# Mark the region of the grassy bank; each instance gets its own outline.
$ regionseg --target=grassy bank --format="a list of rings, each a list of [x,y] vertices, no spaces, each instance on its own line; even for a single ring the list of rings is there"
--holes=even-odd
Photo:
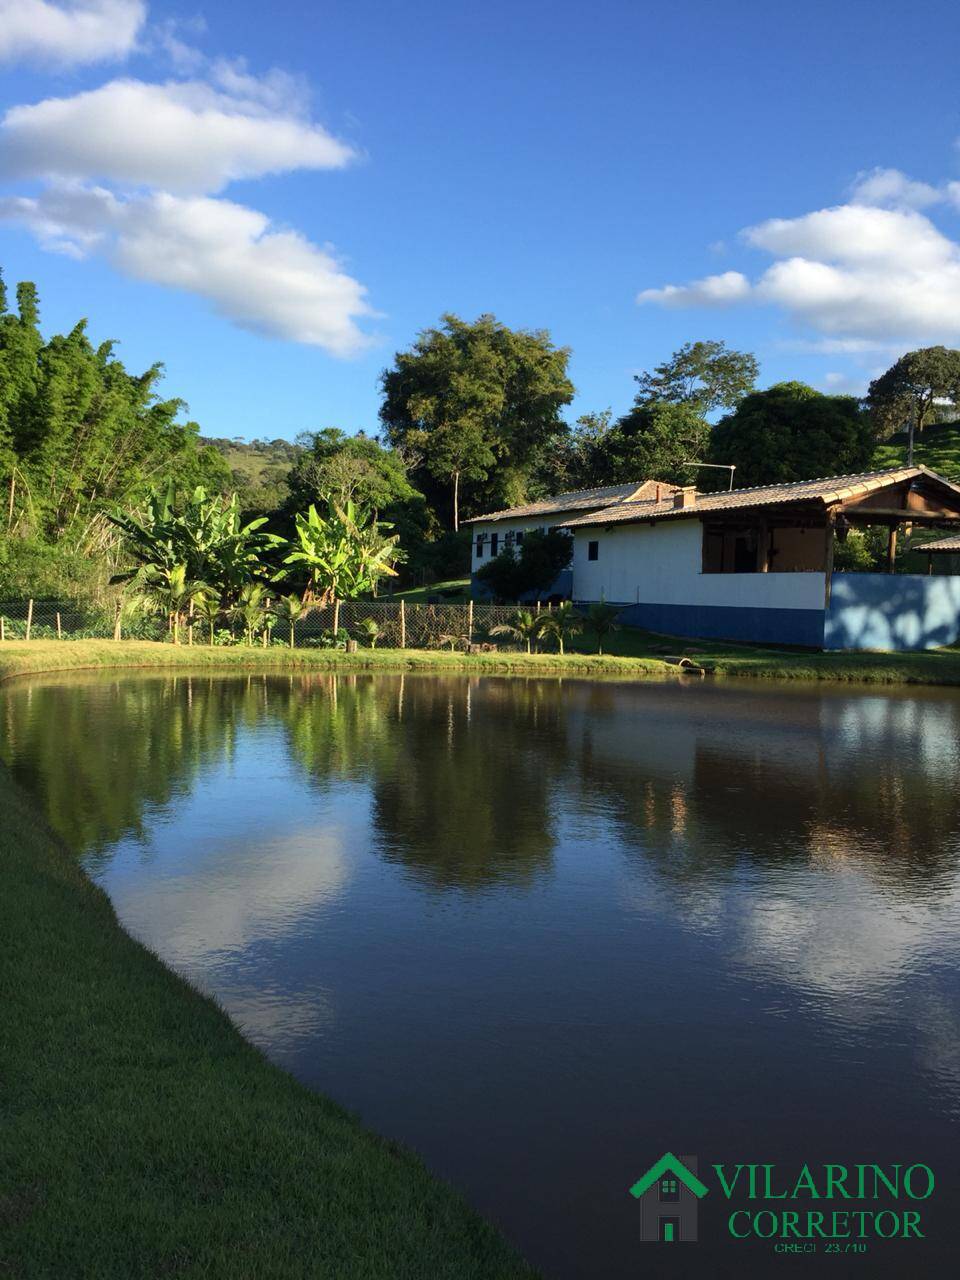
[[[281,672],[320,670],[363,671],[367,670],[603,677],[628,679],[677,676],[677,667],[666,659],[685,655],[713,676],[893,684],[960,685],[960,648],[918,653],[826,653],[668,638],[624,627],[607,640],[602,658],[595,653],[595,644],[583,637],[573,639],[568,654],[531,654],[511,651],[477,654],[431,650],[364,649],[350,655],[338,650],[237,647],[178,646],[149,642],[103,640],[7,642],[0,646],[0,678],[67,670],[133,668]]]
[[[344,1280],[520,1277],[533,1275],[494,1232],[410,1153],[365,1131],[350,1115],[297,1083],[248,1044],[216,1005],[186,985],[118,927],[107,897],[89,881],[0,765],[0,937],[0,1133],[0,1275],[29,1280],[128,1280],[165,1276],[257,1280],[268,1277]]]

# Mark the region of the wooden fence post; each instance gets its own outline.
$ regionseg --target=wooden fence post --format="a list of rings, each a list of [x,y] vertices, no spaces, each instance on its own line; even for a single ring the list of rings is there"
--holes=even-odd
[[[467,617],[468,644],[472,644],[474,627],[474,602],[471,596],[468,602]]]
[[[5,639],[5,620],[3,616],[4,615],[0,615],[0,642],[3,642]]]
[[[120,641],[121,637],[121,627],[122,603],[119,597],[116,601],[115,610],[114,641]]]
[[[406,649],[406,628],[405,601],[401,598],[399,615],[400,623],[400,649]]]
[[[32,598],[28,600],[25,638],[29,641],[31,637],[31,633],[34,602]]]
[[[58,640],[62,639],[61,620],[61,615],[58,610],[55,615],[57,636]]]

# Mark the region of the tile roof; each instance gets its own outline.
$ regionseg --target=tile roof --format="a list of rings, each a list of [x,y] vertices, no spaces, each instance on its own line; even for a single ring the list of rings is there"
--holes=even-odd
[[[911,549],[915,551],[926,552],[960,552],[960,534],[947,537],[928,542],[914,544]]]
[[[572,491],[547,497],[535,502],[478,516],[462,522],[463,524],[482,523],[501,520],[575,511],[594,511],[616,505],[628,499],[637,500],[641,499],[654,500],[658,489],[672,495],[678,486],[655,480],[634,481],[619,485]]]
[[[698,493],[692,503],[684,507],[675,507],[671,496],[670,501],[632,501],[619,503],[615,510],[591,512],[565,522],[564,527],[572,527],[678,517],[682,518],[735,509],[803,502],[818,501],[825,505],[863,495],[918,476],[925,475],[950,489],[960,498],[960,488],[922,465],[849,475],[828,477],[776,485],[760,486],[718,493]]]

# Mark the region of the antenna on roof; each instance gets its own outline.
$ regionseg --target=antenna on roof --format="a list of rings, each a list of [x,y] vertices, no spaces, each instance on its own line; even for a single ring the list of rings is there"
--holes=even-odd
[[[734,480],[734,473],[736,469],[736,464],[711,464],[699,462],[685,461],[680,466],[695,468],[721,469],[729,471],[729,482],[728,491],[732,491]]]

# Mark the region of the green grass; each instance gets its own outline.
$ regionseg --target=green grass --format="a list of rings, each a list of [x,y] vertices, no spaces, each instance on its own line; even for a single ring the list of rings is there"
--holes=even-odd
[[[460,672],[538,676],[576,676],[625,679],[675,677],[678,669],[665,658],[687,656],[714,676],[898,684],[960,685],[960,647],[917,653],[821,653],[794,649],[664,637],[631,628],[623,628],[608,638],[602,658],[596,654],[596,642],[587,637],[574,637],[565,656],[554,653],[528,654],[510,649],[480,654],[430,650],[361,649],[355,655],[336,650],[239,647],[176,646],[144,641],[81,640],[77,641],[6,641],[0,648],[0,679],[54,671],[123,668],[281,672],[324,670],[351,672],[380,670],[387,671]]]
[[[106,896],[87,879],[7,772],[0,766],[0,938],[0,1133],[0,1275],[33,1280],[136,1280],[140,1278],[399,1280],[520,1278],[534,1274],[496,1233],[408,1151],[365,1130],[356,1119],[271,1064],[245,1040],[219,1008],[179,979],[119,927]]]
[[[409,603],[425,603],[430,597],[437,597],[443,603],[467,600],[470,596],[470,577],[435,583],[430,586],[409,589],[405,591],[396,593],[395,598],[402,598]]]
[[[914,457],[916,463],[922,464],[952,480],[960,480],[960,423],[940,423],[929,426],[916,436]],[[879,469],[883,469],[905,465],[907,453],[907,435],[898,435],[877,446],[871,465]]]

